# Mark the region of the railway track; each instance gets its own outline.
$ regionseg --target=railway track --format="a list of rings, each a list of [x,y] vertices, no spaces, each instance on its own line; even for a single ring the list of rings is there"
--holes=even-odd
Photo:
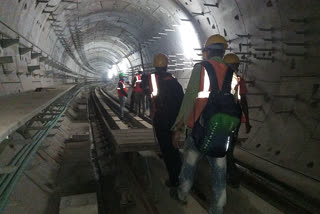
[[[113,213],[116,214],[136,213],[147,214],[159,214],[159,211],[144,189],[138,177],[132,169],[128,161],[128,154],[122,152],[122,150],[117,150],[117,146],[113,143],[112,136],[117,131],[122,131],[126,134],[128,130],[137,129],[146,129],[143,123],[139,123],[139,119],[134,116],[129,118],[131,120],[121,121],[114,103],[108,102],[109,97],[99,97],[101,94],[100,90],[93,90],[88,103],[88,113],[90,121],[90,132],[92,145],[91,154],[94,165],[96,176],[99,186],[98,190],[99,206],[99,214]]]
[[[119,196],[116,201],[121,201],[123,196],[127,194],[135,195],[135,209],[140,209],[138,213],[161,213],[159,206],[150,197],[147,190],[144,188],[145,184],[134,169],[132,156],[139,156],[142,151],[159,151],[152,129],[150,118],[146,117],[142,118],[128,112],[124,115],[127,119],[123,121],[119,119],[119,104],[117,99],[109,94],[101,88],[95,88],[91,93],[91,105],[89,109],[93,109],[91,114],[94,121],[93,124],[99,124],[95,131],[93,141],[101,141],[102,153],[97,154],[100,168],[100,174],[116,173],[117,170],[112,168],[119,168],[119,166],[127,172],[119,177],[114,176],[113,181],[106,180],[101,183],[111,183],[115,184],[117,179],[130,178],[131,185],[123,189],[122,193],[115,191]],[[242,186],[258,195],[266,201],[286,213],[316,213],[317,207],[313,202],[302,200],[298,193],[282,185],[260,172],[253,169],[245,164],[238,162],[240,168],[242,173]],[[195,198],[204,209],[208,209],[209,198],[203,197],[202,190],[196,186],[193,194]],[[120,213],[131,213],[133,208],[128,212],[129,209],[122,209],[120,205],[116,210]],[[103,201],[111,201],[115,199],[104,196]],[[110,210],[110,208],[100,208],[103,210]],[[108,161],[102,160],[107,158]],[[139,133],[139,138],[136,133]],[[108,172],[103,172],[107,169]]]

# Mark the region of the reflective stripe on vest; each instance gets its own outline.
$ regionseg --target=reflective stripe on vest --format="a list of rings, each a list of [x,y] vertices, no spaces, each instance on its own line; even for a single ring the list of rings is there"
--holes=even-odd
[[[122,81],[118,81],[122,83],[123,87],[124,90],[126,88],[126,86]],[[122,89],[118,87],[117,90],[121,90]]]
[[[151,89],[150,87],[151,91],[151,97],[154,97],[158,95],[158,91],[157,78],[155,74],[151,74],[150,77],[151,75]]]
[[[200,72],[204,72],[204,76],[202,73],[201,78],[204,78],[202,79],[204,80],[199,82],[204,84],[200,86],[200,92],[199,90],[197,98],[208,98],[211,90],[210,89],[210,80],[207,72],[204,67],[202,67],[202,71]]]
[[[239,77],[238,76],[235,82],[233,77],[232,82],[231,88],[235,90],[233,91],[236,91],[237,92],[238,100],[241,100],[240,89],[241,86],[240,85],[241,78]]]
[[[141,75],[136,75],[135,77],[136,79],[136,83],[135,81],[134,87],[138,86],[137,85],[137,83],[139,83],[139,85],[142,80],[141,79]]]

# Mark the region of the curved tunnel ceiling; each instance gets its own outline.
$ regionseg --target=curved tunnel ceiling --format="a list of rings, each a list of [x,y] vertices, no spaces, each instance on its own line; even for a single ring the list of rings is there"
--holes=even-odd
[[[154,41],[151,39],[155,36],[159,37],[158,33],[165,29],[171,29],[173,24],[178,24],[180,16],[175,13],[179,9],[179,5],[173,1],[97,1],[92,0],[88,1],[83,1],[78,4],[65,4],[61,1],[55,10],[55,14],[62,14],[56,18],[60,22],[54,25],[70,38],[66,38],[74,55],[79,56],[83,64],[101,73],[106,72],[102,68],[103,63],[106,68],[111,68],[113,64],[119,63],[122,59],[134,54],[138,54],[140,44],[146,45]],[[71,42],[71,37],[75,37],[72,30],[67,29],[78,29],[77,33],[80,34],[81,42]],[[111,55],[107,52],[102,50],[108,50],[116,53]],[[90,52],[86,51],[90,48]],[[104,57],[106,59],[101,61]]]

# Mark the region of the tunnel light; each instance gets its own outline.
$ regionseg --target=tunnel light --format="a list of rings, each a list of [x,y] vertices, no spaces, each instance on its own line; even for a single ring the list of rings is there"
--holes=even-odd
[[[120,72],[127,73],[130,66],[128,59],[124,58],[123,58],[121,62],[117,64],[118,68],[119,68]]]
[[[112,79],[113,77],[117,75],[118,72],[117,71],[116,65],[114,65],[111,67],[112,68],[107,71],[108,73],[108,79]]]
[[[198,49],[201,47],[200,44],[198,36],[192,23],[193,22],[187,21],[183,21],[179,27],[179,30],[183,48],[184,52],[184,56],[188,59],[192,59],[197,57],[196,55],[196,51],[193,49]]]
[[[164,35],[167,36],[168,34],[167,33],[163,33],[159,32],[158,34],[160,35]]]

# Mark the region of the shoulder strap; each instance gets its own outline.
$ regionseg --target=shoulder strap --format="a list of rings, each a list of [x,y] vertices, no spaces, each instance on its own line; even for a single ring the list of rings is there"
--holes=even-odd
[[[213,66],[207,61],[202,61],[200,64],[204,67],[207,72],[207,73],[209,77],[211,89],[211,91],[218,92],[219,92],[219,87],[217,79],[215,70]]]
[[[231,85],[233,76],[234,70],[228,66],[228,68],[226,72],[226,73],[222,87],[222,91],[225,92],[230,92],[231,90]]]

